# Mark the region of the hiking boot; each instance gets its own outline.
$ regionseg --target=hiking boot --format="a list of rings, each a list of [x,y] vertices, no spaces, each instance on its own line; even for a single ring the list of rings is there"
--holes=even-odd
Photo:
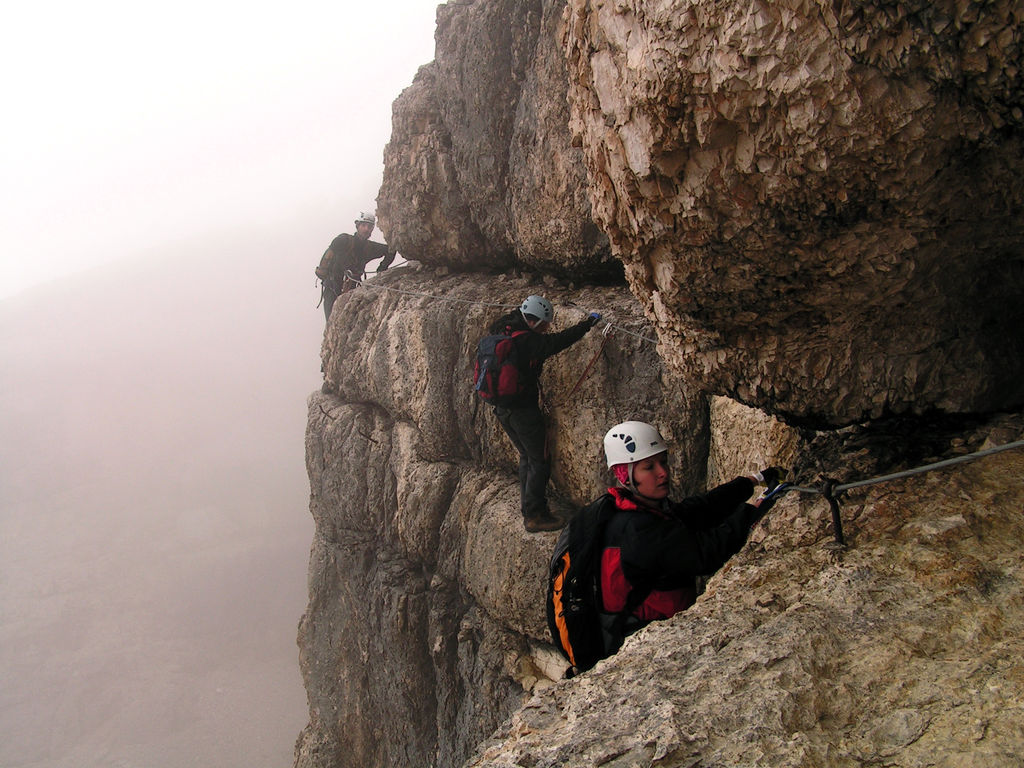
[[[532,533],[558,530],[564,527],[565,521],[553,516],[549,512],[535,517],[524,517],[524,526],[526,531]]]

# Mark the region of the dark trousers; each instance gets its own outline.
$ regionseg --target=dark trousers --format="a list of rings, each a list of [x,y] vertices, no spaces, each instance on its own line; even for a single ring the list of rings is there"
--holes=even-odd
[[[546,498],[546,489],[550,474],[550,464],[546,455],[546,432],[543,414],[536,405],[522,408],[505,408],[495,406],[495,413],[499,422],[520,454],[519,475],[521,498],[521,510],[524,518],[536,518],[548,515],[548,506]]]
[[[326,285],[322,286],[322,301],[325,314],[325,320],[329,320],[332,309],[338,295],[334,290]]]

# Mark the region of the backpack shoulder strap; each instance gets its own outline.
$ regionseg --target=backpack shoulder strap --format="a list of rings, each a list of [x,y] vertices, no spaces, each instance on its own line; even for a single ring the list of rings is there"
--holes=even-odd
[[[647,598],[653,590],[653,584],[646,584],[634,584],[627,595],[622,610],[611,614],[603,614],[609,618],[603,623],[606,633],[606,644],[611,645],[609,652],[615,652],[625,636],[626,624],[632,617],[634,612]],[[614,496],[608,492],[608,515],[603,527],[607,529],[607,525],[616,514],[630,514],[630,512],[621,509],[616,505]],[[600,550],[604,550],[603,529]]]

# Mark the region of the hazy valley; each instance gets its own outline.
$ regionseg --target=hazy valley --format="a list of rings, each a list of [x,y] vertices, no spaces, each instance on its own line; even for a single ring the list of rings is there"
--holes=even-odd
[[[319,385],[319,347],[324,318],[316,304],[311,263],[319,255],[289,256],[288,243],[237,239],[162,252],[57,282],[0,303],[0,655],[5,683],[0,694],[0,764],[8,768],[84,768],[88,766],[286,766],[306,714],[295,644],[296,625],[304,607],[306,562],[312,530],[302,449],[306,396]]]

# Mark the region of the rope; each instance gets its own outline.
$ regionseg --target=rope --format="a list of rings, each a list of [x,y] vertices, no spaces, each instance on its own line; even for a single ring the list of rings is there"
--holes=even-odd
[[[550,409],[563,406],[579,389],[584,381],[591,372],[593,368],[604,349],[609,339],[613,334],[611,324],[607,324],[602,334],[603,338],[602,343],[590,360],[575,384],[571,389],[559,403],[549,405],[545,402],[545,408]]]
[[[345,279],[357,285],[400,294],[456,303],[505,309],[516,309],[520,305],[510,305],[433,295],[426,293],[409,291],[362,281],[355,278],[350,271],[346,271]],[[607,326],[614,330],[653,344],[658,344],[657,340],[632,331],[621,326],[615,325],[605,320],[602,320]]]
[[[605,321],[609,327],[613,329],[647,342],[654,344],[658,343],[657,339],[653,339],[634,332],[606,321]]]
[[[834,493],[838,494],[851,489],[882,483],[948,467],[1012,449],[1024,447],[1024,439],[973,453],[894,473],[870,479],[835,485]],[[805,487],[793,486],[788,490],[806,493],[821,493],[821,489]]]
[[[388,286],[364,282],[353,277],[350,271],[346,271],[345,279],[352,282],[358,286],[362,286],[391,292],[406,295],[464,304],[492,307],[504,309],[514,309],[520,305],[509,305],[464,299],[434,295],[420,292],[416,292],[398,289]]]
[[[806,487],[790,485],[785,492],[798,492],[822,495],[829,503],[832,514],[833,530],[836,546],[845,547],[839,505],[836,497],[844,491],[869,486],[949,467],[1013,449],[1024,447],[1024,439],[968,454],[906,470],[869,479],[841,484],[832,479],[825,479],[820,488]]]

